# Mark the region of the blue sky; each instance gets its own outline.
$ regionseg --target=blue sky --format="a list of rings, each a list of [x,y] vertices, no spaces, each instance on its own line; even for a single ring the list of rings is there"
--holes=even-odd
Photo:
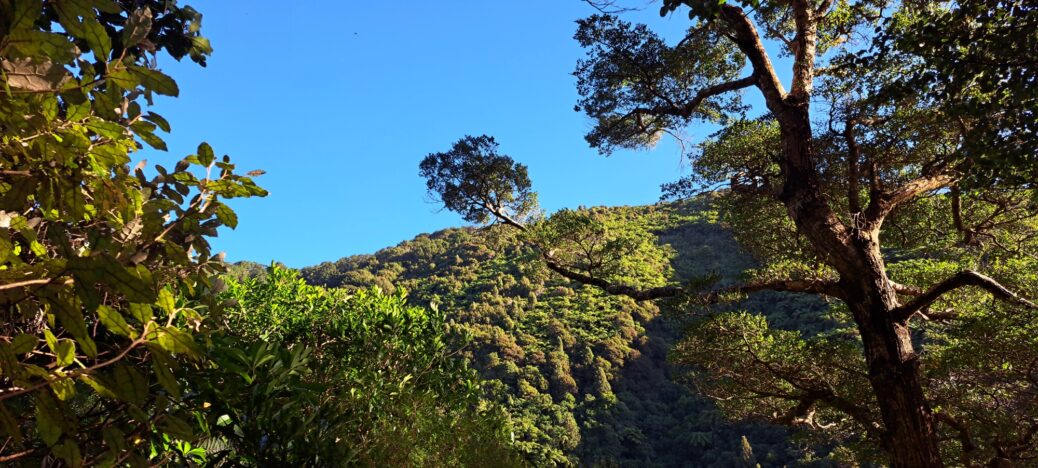
[[[204,13],[203,30],[216,49],[206,69],[160,57],[160,67],[179,81],[181,97],[159,101],[154,109],[172,122],[168,154],[145,153],[150,162],[170,165],[206,140],[221,154],[229,154],[242,170],[263,169],[268,173],[257,180],[271,195],[233,203],[241,222],[236,230],[222,230],[213,245],[231,260],[280,261],[296,268],[359,253],[370,253],[422,233],[462,224],[461,219],[430,202],[417,172],[418,162],[428,153],[444,150],[466,133],[495,135],[504,153],[527,165],[543,207],[548,211],[581,205],[630,205],[656,202],[660,185],[684,174],[679,149],[669,140],[651,151],[618,153],[606,159],[588,147],[583,137],[591,122],[572,109],[577,99],[572,71],[583,52],[573,39],[575,20],[595,12],[580,0],[397,2],[323,1],[195,1],[186,2]],[[684,15],[660,19],[652,6],[634,16],[673,36],[689,25]],[[690,129],[692,137],[705,137],[709,129]]]

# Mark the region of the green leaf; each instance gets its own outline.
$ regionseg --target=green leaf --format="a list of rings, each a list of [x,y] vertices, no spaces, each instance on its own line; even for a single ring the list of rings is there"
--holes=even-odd
[[[11,342],[11,351],[15,354],[24,354],[34,350],[39,341],[36,336],[25,333],[21,333],[14,338]]]
[[[47,253],[46,248],[39,242],[35,240],[31,240],[29,246],[31,251],[35,256],[40,257],[45,257]]]
[[[79,121],[89,116],[91,111],[91,106],[89,101],[85,101],[80,103],[72,103],[68,105],[66,113],[66,118],[71,121]]]
[[[148,391],[148,384],[146,378],[131,366],[127,365],[117,365],[113,371],[112,378],[112,389],[118,398],[135,405],[140,405],[146,400]]]
[[[75,395],[75,385],[73,380],[68,378],[61,378],[50,381],[50,386],[55,395],[62,401],[67,401]]]
[[[193,357],[199,355],[199,350],[191,334],[172,326],[162,327],[156,331],[157,335],[156,343],[163,349],[174,354],[183,354]]]
[[[45,341],[48,347],[52,353],[56,353],[57,351],[58,340],[51,330],[47,329],[44,329],[44,333]]]
[[[129,308],[130,314],[138,321],[143,324],[145,324],[153,319],[153,314],[152,307],[150,304],[130,303]]]
[[[78,281],[82,282],[84,287],[89,287],[97,283],[111,285],[125,296],[130,302],[149,303],[156,300],[155,286],[150,274],[146,269],[129,268],[125,267],[109,254],[105,254],[89,257],[73,257],[68,262],[68,269],[72,271],[73,275]]]
[[[7,47],[4,52],[10,57],[34,57],[42,60],[46,59],[65,63],[72,61],[75,57],[73,45],[65,35],[55,33],[33,30],[10,31],[6,38]]]
[[[162,116],[156,113],[150,111],[143,117],[147,120],[155,124],[159,128],[168,133],[171,131],[171,127],[168,121]]]
[[[97,351],[95,343],[89,335],[86,326],[79,300],[74,296],[69,296],[62,294],[49,297],[52,311],[60,323],[78,342],[83,351],[87,356],[92,357],[96,356]]]
[[[28,29],[33,28],[35,22],[40,16],[42,12],[42,3],[33,1],[15,1],[13,4],[13,11],[10,20],[10,29],[15,30]]]
[[[167,285],[159,291],[158,298],[156,304],[168,314],[171,315],[175,313],[175,299],[170,289]]]
[[[80,346],[83,350],[84,354],[91,358],[95,358],[97,355],[97,346],[93,339],[89,337],[77,337],[77,340]]]
[[[112,426],[105,426],[102,430],[102,438],[108,446],[120,451],[126,450],[127,446],[126,447],[127,438],[123,432],[117,428]]]
[[[95,59],[99,62],[107,62],[111,49],[111,40],[104,27],[98,21],[91,2],[84,0],[63,0],[55,3],[55,9],[62,27],[72,35],[87,42],[94,53]]]
[[[23,437],[20,426],[17,421],[10,412],[7,407],[3,402],[0,402],[0,433],[8,437],[12,438],[15,444],[21,444]]]
[[[52,448],[52,452],[73,468],[78,468],[83,466],[82,456],[78,446],[72,439],[66,439],[62,444]]]
[[[118,68],[112,70],[107,74],[106,79],[108,81],[115,84],[125,90],[134,90],[140,82],[138,76],[134,74],[125,68]]]
[[[40,397],[35,409],[35,417],[37,425],[37,431],[44,442],[47,446],[53,446],[63,433],[62,422],[60,415],[55,413],[57,410],[50,398]]]
[[[157,70],[150,69],[138,66],[130,66],[128,69],[136,76],[139,82],[144,88],[155,92],[161,94],[175,97],[179,95],[179,89],[175,81],[170,77]]]
[[[95,392],[104,397],[114,399],[118,398],[114,392],[106,383],[103,379],[87,374],[82,374],[78,376],[79,380],[85,383],[92,388]]]
[[[91,119],[83,125],[100,136],[115,140],[121,139],[126,136],[126,128],[118,123],[103,120],[99,118]]]
[[[168,149],[167,145],[163,139],[154,134],[154,125],[147,122],[140,121],[135,123],[131,126],[136,136],[154,149],[162,151],[167,151]]]
[[[209,167],[215,160],[215,155],[213,149],[208,143],[204,142],[198,146],[198,160],[202,166]]]
[[[98,315],[101,322],[106,328],[115,334],[133,339],[137,338],[137,332],[126,322],[121,313],[111,307],[101,304],[98,308]]]
[[[191,439],[194,435],[192,428],[184,420],[170,414],[166,414],[163,418],[159,425],[163,432],[180,439]]]
[[[127,22],[123,30],[122,39],[124,46],[131,47],[138,44],[146,38],[152,27],[152,13],[150,9],[145,6],[134,11],[128,14]]]
[[[75,359],[75,342],[68,339],[62,339],[57,344],[54,351],[56,356],[56,364],[60,367],[71,365]]]
[[[218,203],[215,209],[215,213],[218,219],[225,225],[233,229],[237,227],[238,221],[236,213],[228,206],[222,203]]]
[[[157,352],[153,354],[153,366],[157,379],[161,386],[169,392],[174,398],[180,398],[180,390],[179,385],[171,369],[171,362],[166,356]]]

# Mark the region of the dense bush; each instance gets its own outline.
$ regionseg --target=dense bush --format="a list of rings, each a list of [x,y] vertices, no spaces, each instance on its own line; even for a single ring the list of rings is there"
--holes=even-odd
[[[225,298],[234,303],[225,309],[223,328],[235,334],[213,343],[218,365],[202,375],[205,398],[213,404],[205,422],[212,439],[206,445],[211,458],[263,466],[301,463],[319,465],[433,466],[472,465],[481,460],[498,460],[504,466],[514,459],[507,442],[506,421],[494,405],[482,399],[479,378],[458,355],[465,337],[450,336],[444,312],[408,305],[402,288],[389,295],[376,288],[352,291],[307,285],[294,271],[272,265],[263,279],[228,277]]]

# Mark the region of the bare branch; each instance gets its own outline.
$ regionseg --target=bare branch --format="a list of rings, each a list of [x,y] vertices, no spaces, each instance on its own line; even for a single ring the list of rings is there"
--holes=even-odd
[[[685,296],[691,296],[706,304],[716,304],[727,294],[746,294],[763,291],[776,291],[821,294],[833,297],[842,297],[843,293],[835,281],[820,279],[779,279],[747,283],[707,292],[696,291],[673,285],[642,289],[628,285],[620,284],[569,269],[552,256],[551,252],[543,246],[537,246],[547,267],[565,278],[584,284],[597,287],[611,294],[627,296],[638,301]],[[501,210],[484,203],[484,207],[502,223],[527,233],[530,229],[524,224],[506,214]]]
[[[815,12],[810,0],[792,0],[796,30],[794,54],[794,62],[793,79],[789,98],[799,101],[806,101],[809,97],[813,88],[817,35],[817,24]]]
[[[752,65],[757,86],[765,97],[769,109],[776,113],[782,110],[784,103],[785,91],[775,71],[768,54],[754,25],[741,9],[728,2],[721,6],[722,18],[729,26],[732,33],[731,37],[739,48],[745,54]]]
[[[1038,309],[1038,305],[1023,298],[1003,286],[995,280],[978,272],[970,270],[965,270],[939,283],[913,300],[891,311],[892,318],[898,322],[905,322],[918,312],[931,305],[943,295],[953,290],[967,286],[973,286],[981,288],[987,291],[997,298],[1012,303],[1031,309]]]
[[[19,452],[13,453],[14,454],[0,456],[0,463],[5,463],[13,461],[35,453],[37,451],[34,449],[30,449]]]
[[[860,171],[859,166],[861,154],[860,148],[855,137],[854,128],[854,121],[848,120],[845,125],[843,135],[847,145],[848,150],[847,154],[848,202],[849,213],[860,213],[862,209],[860,199]]]
[[[951,172],[942,168],[937,168],[922,176],[906,183],[892,190],[881,191],[870,199],[870,203],[865,212],[866,218],[870,224],[876,226],[880,225],[885,217],[899,205],[908,201],[921,194],[949,186],[957,181],[958,177]]]
[[[21,281],[4,284],[0,284],[0,290],[4,290],[36,285],[45,285],[54,283],[61,284],[72,284],[72,278],[61,279],[59,278],[40,278],[42,279],[37,279]]]
[[[645,115],[668,115],[685,118],[689,118],[707,98],[719,95],[727,92],[745,88],[755,85],[757,83],[757,79],[755,75],[750,76],[736,80],[707,87],[701,90],[689,102],[679,105],[658,106],[651,108],[634,108],[628,115],[642,114]]]
[[[609,15],[614,15],[631,11],[637,11],[641,10],[640,8],[620,6],[616,5],[620,3],[615,0],[584,0],[584,3],[586,3],[601,13]]]
[[[921,288],[914,286],[897,283],[893,281],[890,281],[890,284],[895,291],[899,294],[914,296],[917,296],[923,294],[924,290]]]

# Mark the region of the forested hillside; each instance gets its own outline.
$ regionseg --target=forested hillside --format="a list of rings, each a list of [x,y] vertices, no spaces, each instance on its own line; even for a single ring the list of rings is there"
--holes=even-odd
[[[727,422],[711,402],[677,381],[681,373],[666,363],[666,356],[687,318],[649,303],[611,295],[566,280],[548,271],[505,230],[491,227],[450,229],[425,235],[370,255],[348,257],[301,270],[310,283],[332,287],[363,288],[374,284],[385,290],[406,289],[412,302],[439,305],[456,324],[457,333],[471,334],[474,340],[464,351],[487,382],[486,386],[511,414],[517,446],[539,467],[555,463],[656,466],[778,466],[815,457],[788,438],[786,430],[764,424]],[[716,274],[729,281],[752,263],[718,223],[716,213],[704,203],[689,203],[590,209],[612,229],[654,234],[665,245],[659,271],[646,272],[648,282],[672,275],[688,280]],[[820,303],[790,295],[768,294],[745,305],[768,313],[774,325],[786,328],[818,329],[823,326]],[[238,265],[238,271],[249,270],[249,265]]]

